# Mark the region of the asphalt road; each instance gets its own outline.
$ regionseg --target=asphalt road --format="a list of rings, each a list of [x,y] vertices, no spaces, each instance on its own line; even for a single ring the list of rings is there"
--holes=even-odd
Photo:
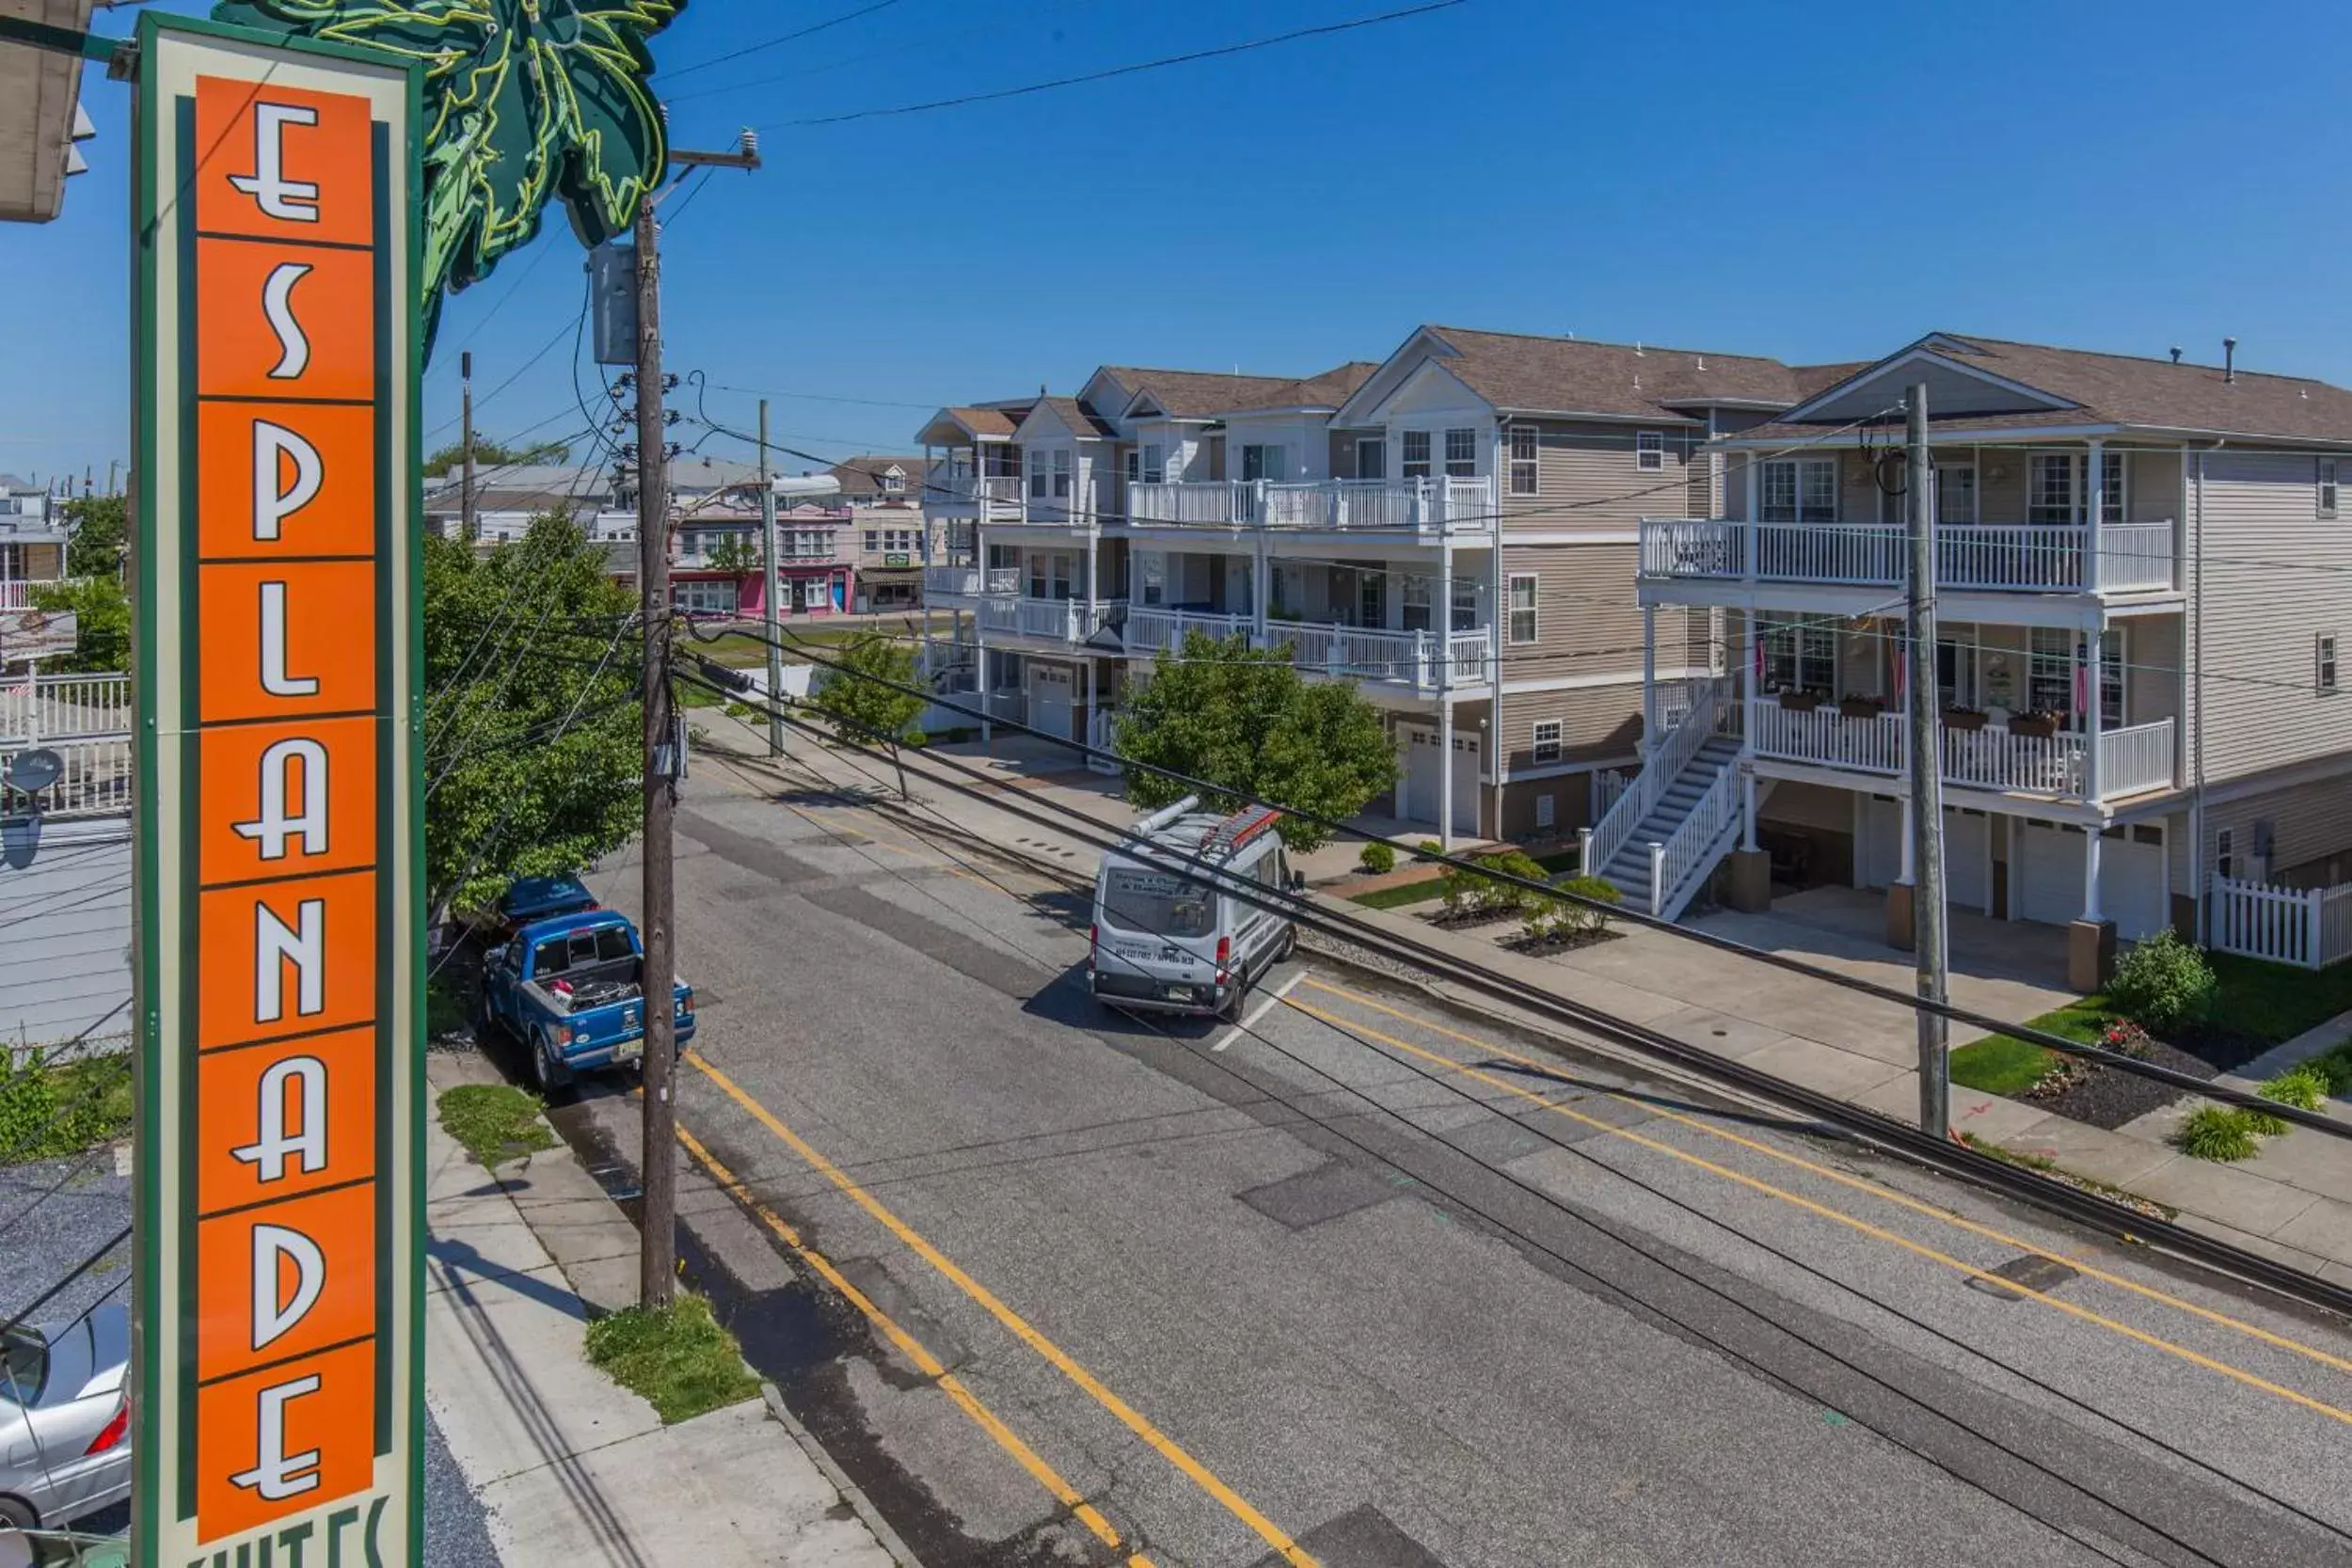
[[[131,1220],[131,1181],[117,1172],[114,1151],[103,1148],[85,1156],[0,1167],[0,1323],[14,1317],[119,1233]],[[499,1560],[487,1532],[485,1515],[428,1415],[425,1457],[425,1568],[496,1568]],[[37,1323],[69,1323],[103,1303],[126,1304],[130,1286],[130,1246],[125,1243],[103,1253],[98,1263],[33,1313]],[[78,1528],[101,1533],[128,1530],[130,1508],[124,1503],[80,1522]]]
[[[699,995],[700,1036],[679,1079],[679,1115],[700,1166],[734,1192],[689,1204],[689,1250],[763,1370],[930,1561],[1486,1568],[1547,1564],[2352,1563],[2352,1338],[2335,1325],[1589,1052],[1518,1037],[1337,966],[1292,963],[1266,984],[1248,1025],[1146,1023],[1099,1010],[1080,989],[1087,913],[1076,896],[818,794],[699,764],[678,815],[679,953]],[[750,1223],[786,1255],[802,1285],[754,1296],[729,1291],[717,1233]],[[602,1084],[563,1119],[628,1161],[634,1101]],[[600,876],[608,898],[634,907],[636,865],[623,857]]]

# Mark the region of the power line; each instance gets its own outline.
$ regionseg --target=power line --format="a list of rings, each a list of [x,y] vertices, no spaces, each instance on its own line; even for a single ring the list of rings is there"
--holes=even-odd
[[[900,0],[875,0],[858,9],[731,51],[724,55],[660,71],[660,78],[665,82],[718,66],[723,65],[833,29],[898,4]]]
[[[1430,0],[1424,4],[1367,17],[1291,31],[1279,35],[1148,60],[1024,86],[921,103],[782,121],[765,129],[784,129],[825,126],[880,118],[898,117],[1015,98],[1186,64],[1234,55],[1308,39],[1331,36],[1453,8],[1469,0]]]
[[[922,36],[810,67],[756,77],[730,85],[699,88],[681,93],[662,93],[663,102],[673,104],[832,71],[877,58],[890,57],[902,59],[927,46],[986,34],[1001,36],[1004,30],[1000,13],[993,8],[989,13],[992,20],[983,25]],[[1049,9],[1068,5],[1091,3],[1091,0],[1058,0],[1058,5],[1048,5]],[[711,60],[703,65],[714,65],[722,62]]]
[[[487,394],[476,401],[477,411],[512,385],[548,353],[561,339],[564,332],[572,329],[570,324],[561,327],[514,372]],[[428,441],[461,421],[459,418],[453,417],[425,434],[424,439]],[[581,320],[585,320],[586,307],[583,302]]]
[[[1740,1242],[1748,1243],[1868,1305],[1879,1308],[1922,1331],[1934,1337],[2003,1370],[2011,1372],[2054,1397],[2063,1401],[2089,1414],[2144,1438],[2187,1463],[2205,1470],[2229,1484],[2267,1501],[2276,1502],[2288,1511],[2333,1534],[2345,1535],[2345,1531],[2295,1505],[2276,1497],[2236,1478],[2216,1465],[2199,1458],[2098,1408],[2081,1398],[2068,1393],[2028,1372],[2009,1366],[1991,1354],[1947,1331],[1938,1328],[1925,1320],[1881,1300],[1856,1286],[1851,1284],[1817,1265],[1807,1263],[1793,1254],[1757,1239],[1745,1230],[1737,1228],[1719,1215],[1706,1211],[1616,1165],[1602,1160],[1569,1140],[1555,1136],[1530,1117],[1516,1119],[1548,1142],[1609,1176],[1613,1176],[1674,1207],[1691,1214]],[[1515,1174],[1458,1145],[1444,1132],[1416,1122],[1396,1108],[1379,1100],[1361,1087],[1343,1080],[1340,1076],[1277,1041],[1245,1018],[1236,1023],[1238,1033],[1246,1035],[1269,1050],[1333,1085],[1343,1092],[1372,1106],[1375,1112],[1391,1118],[1456,1153],[1476,1166],[1520,1187],[1578,1222],[1605,1234],[1631,1252],[1648,1259],[1694,1284],[1698,1284],[1743,1309],[1753,1312],[1754,1308],[1745,1305],[1636,1243],[1616,1228],[1613,1223],[1607,1223],[1595,1219],[1588,1212],[1571,1208],[1555,1196],[1528,1182]],[[882,861],[880,857],[867,854],[863,857],[871,864],[918,893],[947,909],[961,920],[990,937],[1009,946],[1035,964],[1048,975],[1048,985],[1080,986],[1082,982],[1063,965],[1031,950],[1001,927],[988,925],[967,911],[958,908],[940,896],[935,891],[914,877],[907,868]],[[1384,1061],[1392,1061],[1443,1090],[1455,1099],[1466,1101],[1499,1117],[1505,1114],[1489,1102],[1480,1099],[1464,1088],[1457,1078],[1452,1075],[1440,1075],[1420,1065],[1376,1047],[1374,1042],[1344,1023],[1304,1006],[1287,997],[1281,997],[1284,1005],[1313,1017],[1329,1026],[1344,1037],[1352,1039]],[[1229,1063],[1211,1060],[1210,1065],[1217,1067],[1229,1075],[1241,1081],[1254,1092],[1263,1096],[1268,1102],[1280,1104],[1308,1121],[1328,1128],[1331,1124],[1327,1118],[1316,1116],[1304,1106],[1286,1100],[1279,1093],[1250,1083],[1238,1069]],[[924,841],[951,863],[961,866],[975,876],[1007,895],[1036,909],[1041,908],[1031,900],[1022,899],[1020,895],[967,859],[940,845],[935,838],[925,837]],[[1984,1433],[1969,1427],[1953,1418],[1945,1417],[1954,1425],[2014,1458],[2079,1491],[2086,1490],[2015,1449]],[[1792,1334],[1797,1338],[1874,1382],[1901,1398],[1915,1399],[1828,1348]],[[1139,1022],[1162,1036],[1169,1044],[1200,1053],[1189,1041],[1181,1040],[1156,1019],[1141,1014],[1130,1014]],[[2209,1561],[2215,1560],[2160,1528],[2136,1520],[2153,1532],[2191,1553]],[[1464,1207],[1495,1224],[1502,1225],[1495,1217],[1462,1199],[1459,1196],[1441,1185],[1435,1185],[1435,1190],[1451,1200],[1463,1203]],[[1554,1250],[1509,1227],[1501,1226],[1505,1229],[1582,1272],[1586,1272]],[[953,831],[961,832],[961,826],[954,823],[928,802],[922,802],[920,808]],[[860,767],[852,757],[843,752],[843,760],[860,772],[878,783],[882,782],[869,769]],[[1045,918],[1073,928],[1075,925],[1065,916],[1058,917],[1047,907],[1040,910]],[[1350,1142],[1385,1164],[1394,1164],[1356,1139],[1348,1138]],[[829,783],[803,763],[801,768],[822,786]],[[2050,1524],[2011,1500],[2004,1498],[2013,1507],[2042,1523]],[[1083,879],[1064,873],[1062,879],[1072,885],[1082,885]],[[851,739],[848,748],[852,751],[863,751],[868,749],[865,744]],[[1101,825],[1089,821],[1087,826],[1099,835],[1104,832]],[[1715,1340],[1719,1347],[1730,1352],[1730,1347]],[[810,726],[802,724],[797,726],[815,734]],[[1740,1356],[1742,1360],[1755,1364],[1750,1357]],[[918,838],[923,836],[919,829],[915,829]],[[837,724],[835,739],[840,740]],[[1932,1463],[1940,1463],[1922,1453]],[[1456,1063],[1457,1069],[1465,1065]]]

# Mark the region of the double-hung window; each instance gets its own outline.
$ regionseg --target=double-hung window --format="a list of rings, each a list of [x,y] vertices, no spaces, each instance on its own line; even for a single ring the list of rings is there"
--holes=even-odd
[[[2031,710],[2066,716],[2069,729],[2083,729],[2085,711],[2083,690],[2088,662],[2087,645],[2076,632],[2064,628],[2033,628],[2030,635],[2027,700]],[[2122,728],[2125,719],[2124,641],[2122,628],[2110,628],[2102,634],[2099,692],[2100,719],[2103,729]]]
[[[2332,518],[2337,515],[2339,492],[2338,485],[2338,459],[2333,457],[2321,457],[2316,460],[2316,515],[2322,518]]]
[[[1427,577],[1408,576],[1403,579],[1401,601],[1402,627],[1408,631],[1428,631],[1431,626],[1432,594],[1431,582]]]
[[[1052,453],[1053,467],[1052,471],[1053,496],[1058,499],[1068,499],[1072,493],[1073,467],[1073,453],[1067,449],[1057,449]]]
[[[1538,579],[1536,573],[1511,574],[1508,579],[1508,640],[1513,644],[1534,644],[1538,638],[1537,593]]]
[[[867,554],[875,553],[882,546],[878,543],[882,531],[867,529],[863,531],[863,548]]]
[[[1831,692],[1836,686],[1836,636],[1831,627],[1812,620],[1766,615],[1760,619],[1765,689],[1772,692],[1791,691]]]
[[[1533,496],[1539,493],[1538,432],[1533,425],[1513,425],[1509,432],[1510,450],[1509,490],[1513,496]]]
[[[1431,477],[1432,469],[1431,449],[1431,434],[1424,430],[1408,430],[1402,433],[1402,463],[1401,477],[1406,480],[1422,480]]]
[[[1563,733],[1563,721],[1557,719],[1535,721],[1533,726],[1531,752],[1533,764],[1539,765],[1558,763],[1562,753]]]
[[[1476,429],[1459,428],[1445,431],[1445,473],[1450,478],[1474,478],[1476,471]]]
[[[1450,629],[1454,632],[1465,632],[1477,629],[1477,606],[1479,583],[1475,578],[1456,578],[1450,584]]]
[[[1157,443],[1148,443],[1142,449],[1142,478],[1145,483],[1157,484],[1165,482],[1164,445]]]
[[[1028,493],[1032,499],[1045,499],[1048,494],[1048,479],[1047,455],[1042,449],[1032,449],[1027,453],[1028,480]]]
[[[2320,695],[2332,694],[2339,690],[2338,667],[2338,639],[2334,633],[2316,634],[2314,644],[2314,689]]]
[[[1766,523],[1825,523],[1836,520],[1837,469],[1834,458],[1769,461],[1760,465],[1758,483],[1759,520]]]
[[[2120,526],[2124,522],[2126,515],[2125,467],[2122,452],[2102,452],[2101,525],[2106,526]]]
[[[2074,456],[2067,453],[2038,453],[2031,456],[2029,465],[2027,521],[2037,525],[2069,525],[2076,521],[2078,509],[2074,487],[2076,467]]]
[[[1637,469],[1647,472],[1662,472],[1665,467],[1665,436],[1663,432],[1645,430],[1636,432],[1636,447]]]

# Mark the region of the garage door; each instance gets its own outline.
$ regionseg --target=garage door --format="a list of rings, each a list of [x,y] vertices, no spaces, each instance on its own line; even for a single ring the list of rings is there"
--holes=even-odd
[[[1029,668],[1028,701],[1030,725],[1047,734],[1065,738],[1080,738],[1073,735],[1074,684],[1073,672],[1069,666],[1032,661]]]
[[[1983,815],[1946,811],[1946,870],[1948,906],[1979,912],[1984,910],[1989,894],[1989,818]]]
[[[2021,913],[2025,919],[2054,924],[2068,924],[2081,915],[2085,840],[2083,832],[2027,822],[2020,832]],[[2161,844],[2135,842],[2127,833],[2102,840],[2100,892],[2103,914],[2114,922],[2120,938],[2138,941],[2169,924],[2164,891],[2164,849]]]
[[[1436,729],[1406,726],[1401,730],[1406,743],[1406,756],[1398,806],[1399,816],[1406,821],[1437,823],[1439,805],[1439,736]],[[1478,832],[1480,766],[1479,738],[1474,735],[1456,734],[1454,738],[1454,832],[1474,835]]]

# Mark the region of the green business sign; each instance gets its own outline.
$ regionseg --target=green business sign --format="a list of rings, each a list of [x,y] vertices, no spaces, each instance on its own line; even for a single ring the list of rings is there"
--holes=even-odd
[[[374,48],[423,65],[425,181],[421,287],[428,352],[445,291],[461,290],[487,277],[501,258],[535,236],[548,198],[560,198],[580,241],[593,246],[629,230],[641,200],[663,177],[667,153],[662,118],[644,83],[653,69],[645,40],[674,20],[685,0],[220,0],[214,16],[262,29]]]

